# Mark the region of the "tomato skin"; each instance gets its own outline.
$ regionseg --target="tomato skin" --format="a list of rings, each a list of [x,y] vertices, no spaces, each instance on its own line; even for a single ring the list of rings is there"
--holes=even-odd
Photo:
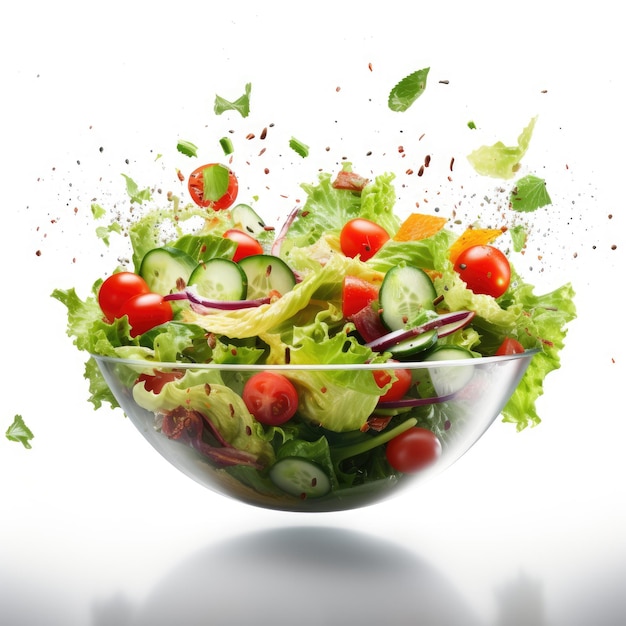
[[[440,456],[442,448],[439,440],[431,430],[413,426],[388,442],[386,448],[386,457],[391,466],[397,471],[404,473],[414,473],[422,470],[436,462]]]
[[[378,299],[379,286],[372,283],[359,277],[355,276],[346,275],[343,280],[342,291],[342,313],[345,318],[349,318],[373,302]]]
[[[333,188],[341,190],[346,190],[356,192],[361,192],[366,185],[368,184],[369,180],[353,172],[341,170],[337,175],[332,184]]]
[[[156,394],[160,394],[165,384],[183,378],[184,372],[180,371],[165,372],[157,371],[152,375],[146,374],[142,374],[137,378],[136,383],[143,382],[146,390]]]
[[[298,403],[298,395],[293,383],[283,375],[269,371],[255,373],[245,383],[242,395],[245,404],[249,411],[260,423],[270,426],[277,426],[283,424],[293,417],[297,409]]]
[[[233,205],[238,195],[238,180],[233,171],[218,163],[208,163],[197,168],[189,175],[188,182],[188,190],[193,201],[198,205],[202,207],[209,207],[217,211],[226,209]],[[204,186],[204,176],[203,172],[208,167],[225,167],[228,171],[228,186],[226,191],[223,196],[216,200],[205,199],[203,194]]]
[[[460,253],[454,265],[455,269],[470,290],[477,294],[485,294],[497,298],[506,292],[510,284],[511,272],[509,261],[499,249],[489,245],[479,245],[469,247]]]
[[[173,320],[173,311],[170,303],[163,298],[160,294],[152,293],[144,293],[133,296],[125,302],[120,311],[120,316],[128,316],[129,323],[131,327],[130,335],[134,337],[138,336],[159,325],[167,322]]]
[[[506,337],[503,341],[496,352],[496,356],[502,356],[522,353],[526,351],[524,347],[520,342],[510,337]]]
[[[406,395],[412,384],[412,375],[410,370],[406,369],[394,369],[393,371],[397,380],[392,383],[390,388],[380,397],[379,402],[388,402],[400,400]],[[382,388],[392,381],[392,375],[386,370],[373,370],[374,377],[378,386]]]
[[[364,218],[356,218],[347,222],[343,227],[340,234],[340,244],[342,252],[348,257],[352,257],[360,256],[361,260],[365,261],[372,257],[390,238],[385,229],[376,223]]]
[[[232,260],[236,262],[246,257],[258,254],[262,254],[264,251],[260,243],[255,238],[240,230],[236,229],[230,229],[224,232],[223,237],[231,240],[238,244]]]
[[[120,310],[127,300],[136,295],[150,292],[149,287],[144,279],[140,276],[131,272],[119,272],[108,277],[101,285],[98,294],[98,303],[104,314],[107,321],[111,322],[115,319],[121,317]]]

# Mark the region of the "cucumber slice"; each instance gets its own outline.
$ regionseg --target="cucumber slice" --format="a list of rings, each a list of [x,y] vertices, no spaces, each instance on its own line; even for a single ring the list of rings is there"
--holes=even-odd
[[[395,357],[400,360],[414,357],[417,353],[422,352],[431,348],[437,343],[438,338],[438,334],[436,330],[431,330],[420,334],[415,337],[402,341],[388,348],[388,351]]]
[[[474,365],[466,365],[436,368],[438,367],[432,367],[427,370],[430,384],[435,396],[447,396],[458,392],[469,383],[474,374]],[[431,362],[451,360],[470,360],[474,358],[473,354],[468,350],[459,346],[443,346],[436,348],[423,359],[424,362]],[[428,389],[428,381],[423,381],[420,386],[421,394]]]
[[[395,266],[387,271],[379,291],[379,300],[381,308],[381,322],[391,331],[402,329],[418,317],[419,313],[424,310],[435,310],[433,302],[437,295],[433,284],[429,276],[422,270],[416,267],[406,266]]]
[[[149,251],[142,260],[138,274],[143,277],[152,292],[165,296],[186,286],[190,275],[197,263],[193,258],[180,249],[169,247],[161,247]]]
[[[231,260],[220,258],[213,258],[197,265],[190,275],[188,284],[196,287],[199,295],[210,300],[242,300],[246,298],[247,292],[247,276],[238,264]]]
[[[249,205],[243,204],[237,204],[231,211],[231,216],[235,224],[235,228],[239,228],[248,234],[255,237],[257,236],[265,230],[265,223],[261,218]]]
[[[240,266],[247,276],[248,286],[247,298],[251,299],[267,297],[272,291],[276,291],[282,295],[290,291],[296,285],[296,279],[294,273],[284,261],[278,257],[267,254],[259,254],[246,257],[239,261]]]
[[[331,485],[329,477],[320,466],[313,462],[299,457],[287,457],[278,461],[270,468],[269,475],[271,480],[277,487],[293,496],[304,498],[317,498],[325,495],[331,491]]]

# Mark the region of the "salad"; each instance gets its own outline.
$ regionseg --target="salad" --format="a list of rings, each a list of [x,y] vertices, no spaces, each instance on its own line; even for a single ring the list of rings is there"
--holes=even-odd
[[[422,471],[432,465],[443,452],[455,409],[449,402],[471,379],[472,367],[441,378],[407,367],[407,362],[464,360],[534,351],[532,360],[501,414],[519,430],[540,422],[536,406],[547,373],[559,367],[568,322],[575,317],[572,286],[567,284],[540,296],[518,274],[498,244],[505,231],[475,227],[456,235],[442,216],[414,213],[402,220],[395,214],[394,174],[383,173],[370,180],[361,176],[346,162],[338,173],[322,172],[317,181],[301,185],[307,199],[288,216],[281,228],[270,228],[251,206],[240,202],[238,177],[228,166],[212,162],[193,171],[187,179],[192,202],[183,206],[176,197],[166,206],[149,210],[129,227],[132,261],[106,278],[98,278],[86,299],[73,289],[57,290],[52,295],[68,308],[68,332],[78,349],[88,354],[85,372],[94,406],[120,406],[103,374],[111,358],[144,366],[126,368],[126,388],[133,401],[154,417],[152,425],[161,435],[193,449],[215,469],[251,490],[296,498],[323,498],[334,492]],[[388,364],[390,368],[359,369],[363,364]],[[192,368],[210,362],[216,369]],[[264,367],[246,373],[245,366]]]

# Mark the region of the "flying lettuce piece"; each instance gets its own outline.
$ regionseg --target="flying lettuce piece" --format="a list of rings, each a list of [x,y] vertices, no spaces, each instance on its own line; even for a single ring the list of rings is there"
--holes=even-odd
[[[537,118],[536,115],[518,137],[518,144],[514,146],[507,146],[501,141],[489,146],[483,146],[470,153],[467,158],[472,166],[478,174],[503,179],[512,179],[519,168],[520,162],[528,148]]]
[[[220,115],[227,111],[232,110],[237,111],[244,119],[248,116],[250,112],[251,83],[246,83],[244,94],[234,101],[230,101],[216,94],[214,105],[214,112],[216,115]]]
[[[510,195],[510,208],[520,212],[532,212],[538,209],[551,204],[551,199],[548,193],[545,180],[533,175],[527,175],[518,180]]]
[[[12,423],[6,431],[5,435],[8,440],[21,443],[26,449],[30,449],[32,447],[30,442],[34,437],[32,432],[25,423],[22,415],[16,414]]]

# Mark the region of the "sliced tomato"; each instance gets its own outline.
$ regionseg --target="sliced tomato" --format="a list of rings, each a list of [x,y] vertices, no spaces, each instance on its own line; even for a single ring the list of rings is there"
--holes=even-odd
[[[399,400],[405,396],[412,384],[412,375],[410,370],[401,368],[392,370],[395,378],[392,383],[392,376],[388,370],[373,370],[374,377],[378,386],[382,388],[391,382],[391,386],[380,398],[379,402],[387,402]]]
[[[525,352],[525,349],[522,344],[518,341],[510,337],[506,337],[503,341],[496,352],[496,356],[502,356],[516,354]]]
[[[240,230],[236,229],[228,229],[222,236],[237,243],[237,247],[232,260],[236,262],[246,257],[263,253],[263,249],[260,243],[255,238]]]
[[[332,185],[335,189],[347,190],[356,192],[360,192],[369,183],[369,179],[363,177],[356,173],[342,170],[337,175]]]
[[[260,422],[265,425],[276,426],[283,424],[293,417],[297,409],[298,403],[297,391],[291,381],[281,374],[269,371],[265,371],[254,374],[246,381],[242,394],[243,401],[251,414]]]
[[[379,286],[372,283],[359,277],[347,275],[343,278],[342,293],[342,310],[344,317],[349,318],[356,313],[373,302],[378,299]]]
[[[137,379],[136,383],[143,382],[146,390],[153,393],[160,394],[165,384],[180,379],[185,373],[181,371],[164,372],[160,371],[155,371],[154,375],[145,374],[141,374]]]
[[[217,211],[229,208],[236,200],[238,193],[238,181],[234,173],[227,166],[217,163],[210,163],[196,168],[190,175],[188,181],[188,189],[193,202],[202,207],[209,207]]]

